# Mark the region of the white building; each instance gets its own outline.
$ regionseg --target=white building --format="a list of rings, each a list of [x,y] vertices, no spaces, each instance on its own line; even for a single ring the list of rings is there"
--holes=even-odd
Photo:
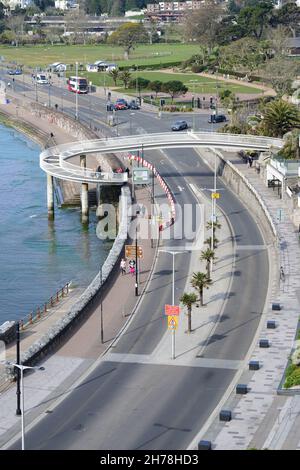
[[[33,0],[2,0],[2,2],[5,6],[9,6],[11,10],[13,10],[18,6],[23,9],[24,9],[33,4],[34,3]]]

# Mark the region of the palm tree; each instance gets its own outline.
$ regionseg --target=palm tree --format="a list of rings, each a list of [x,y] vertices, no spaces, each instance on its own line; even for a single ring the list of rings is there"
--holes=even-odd
[[[119,76],[120,80],[123,82],[125,90],[127,87],[128,89],[128,85],[131,79],[131,74],[130,72],[125,70],[126,71],[121,72],[121,74]]]
[[[188,326],[187,331],[189,334],[192,330],[191,321],[192,310],[192,306],[197,302],[197,297],[195,293],[184,293],[180,299],[180,302],[187,308]]]
[[[221,229],[221,225],[220,223],[216,221],[216,222],[213,223],[214,232],[217,229]],[[212,222],[210,221],[208,222],[207,222],[206,226],[207,230],[211,230],[212,226]]]
[[[296,106],[280,99],[278,99],[267,104],[265,108],[265,112],[263,114],[263,119],[261,125],[266,129],[267,133],[271,136],[278,137],[282,138],[285,133],[291,130],[296,127],[296,128],[300,128],[300,115],[298,110]]]
[[[216,237],[214,237],[213,242],[213,249],[215,250],[217,248],[219,241]],[[206,239],[204,243],[208,245],[210,248],[211,246],[211,237],[210,237]]]
[[[119,71],[116,69],[112,69],[114,70],[110,70],[108,74],[109,74],[109,75],[112,79],[114,83],[115,86],[117,86],[117,81],[119,77]]]
[[[207,276],[210,280],[210,271],[211,261],[212,261],[216,260],[215,253],[214,251],[209,248],[206,249],[201,252],[200,260],[206,261],[206,264]]]
[[[207,274],[201,272],[197,272],[193,274],[191,281],[191,285],[199,292],[199,298],[202,306],[204,305],[203,302],[203,289],[207,287],[207,290],[212,283],[211,279],[207,277]]]

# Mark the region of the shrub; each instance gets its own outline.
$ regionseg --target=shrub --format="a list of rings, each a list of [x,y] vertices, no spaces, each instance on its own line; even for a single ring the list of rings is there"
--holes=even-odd
[[[201,65],[193,64],[191,68],[191,71],[194,73],[200,73],[204,71],[205,70],[205,66]]]
[[[147,88],[150,82],[151,81],[142,77],[138,77],[137,79],[132,79],[129,83],[129,88],[133,88],[133,89],[137,87],[139,90],[142,89]]]
[[[290,364],[287,369],[286,374],[286,379],[284,384],[284,388],[289,388],[298,385],[300,385],[300,367],[294,364]]]

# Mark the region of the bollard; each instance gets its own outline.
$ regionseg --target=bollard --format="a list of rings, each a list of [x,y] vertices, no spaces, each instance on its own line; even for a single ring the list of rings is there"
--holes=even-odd
[[[57,290],[56,296],[56,300],[58,303],[59,299],[59,293]]]
[[[51,306],[52,308],[54,305],[53,297],[52,296],[50,300]]]
[[[40,307],[38,307],[37,312],[37,319],[40,319],[41,316]]]
[[[32,324],[33,322],[33,316],[31,312],[29,315],[29,323]]]

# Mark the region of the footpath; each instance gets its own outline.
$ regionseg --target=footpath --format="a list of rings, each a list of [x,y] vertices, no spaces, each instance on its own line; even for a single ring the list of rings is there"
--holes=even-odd
[[[228,392],[206,424],[193,441],[190,447],[196,449],[200,440],[210,441],[213,449],[287,449],[300,449],[300,395],[296,392],[291,391],[292,396],[284,395],[277,395],[277,390],[280,384],[290,354],[292,350],[299,317],[300,287],[300,274],[299,270],[300,254],[298,234],[289,217],[289,209],[285,199],[279,199],[278,195],[266,186],[253,167],[249,168],[235,154],[223,152],[224,158],[236,166],[240,172],[257,191],[262,199],[276,224],[278,236],[278,245],[279,259],[273,265],[278,272],[273,283],[270,287],[270,303],[267,308],[253,344],[250,353],[241,366]],[[231,421],[220,421],[219,413],[223,409],[231,412]],[[236,384],[246,384],[248,393],[244,395],[236,394]],[[249,370],[249,361],[259,361],[259,370]],[[271,302],[278,303],[283,307],[280,311],[272,311]],[[265,348],[260,347],[258,342],[262,339],[269,340],[269,347]],[[285,280],[279,280],[279,266],[283,266]],[[270,320],[275,321],[276,328],[268,328],[266,323]],[[285,216],[279,221],[277,217],[279,208]]]

